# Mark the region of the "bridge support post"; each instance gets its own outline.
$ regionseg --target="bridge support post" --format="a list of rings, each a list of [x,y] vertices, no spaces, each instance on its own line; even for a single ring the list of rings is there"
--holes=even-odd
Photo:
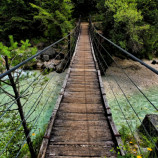
[[[71,60],[71,34],[69,32],[70,36],[68,36],[68,60],[70,58]],[[69,61],[69,63],[70,63],[70,62]],[[69,65],[69,64],[68,63],[68,65]]]

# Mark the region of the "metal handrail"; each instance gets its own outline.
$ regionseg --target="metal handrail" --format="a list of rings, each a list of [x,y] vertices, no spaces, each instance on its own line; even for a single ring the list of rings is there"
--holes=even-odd
[[[157,70],[144,62],[135,56],[130,53],[119,46],[111,41],[111,40],[108,39],[99,33],[98,34],[97,30],[92,23],[91,18],[90,16],[90,26],[93,27],[93,28],[96,32],[98,35],[111,44],[120,50],[125,54],[132,58],[134,60],[145,66],[147,68],[153,72],[158,75],[158,70]]]
[[[1,79],[6,76],[20,67],[24,65],[28,62],[35,58],[36,57],[42,54],[47,50],[57,44],[62,41],[68,37],[72,34],[73,34],[75,30],[79,27],[80,27],[80,18],[79,21],[77,25],[73,30],[73,31],[64,37],[52,44],[40,51],[36,54],[34,55],[22,62],[17,65],[9,70],[1,74],[0,75],[0,79]]]

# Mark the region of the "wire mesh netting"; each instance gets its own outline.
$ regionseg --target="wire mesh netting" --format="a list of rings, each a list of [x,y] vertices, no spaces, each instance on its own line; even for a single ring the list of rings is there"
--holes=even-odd
[[[1,137],[0,144],[0,157],[21,157],[30,151],[30,156],[35,157],[38,152],[40,144],[49,121],[54,107],[58,96],[62,86],[62,83],[66,74],[66,70],[71,60],[73,54],[80,30],[80,21],[73,31],[63,38],[51,45],[43,49],[43,50],[32,56],[27,55],[27,58],[23,59],[22,54],[18,54],[13,58],[9,58],[6,56],[2,56],[3,60],[2,68],[4,69],[4,73],[0,74],[0,133]],[[46,64],[50,65],[43,67],[41,71],[35,70],[25,70],[30,66],[32,62],[35,62],[37,57],[50,48],[53,48],[57,52],[53,59]],[[54,72],[54,69],[47,68],[53,66],[57,61],[60,66],[60,70],[59,70],[61,74]],[[12,66],[12,62],[17,58],[18,62],[16,66]],[[59,56],[63,53],[63,58],[59,60]]]
[[[157,70],[152,67],[151,64],[147,64],[121,48],[99,33],[97,31],[93,25],[90,20],[90,32],[95,54],[97,58],[99,67],[101,71],[103,76],[103,80],[106,91],[107,98],[112,111],[114,121],[119,131],[122,135],[122,141],[123,139],[125,149],[129,155],[132,154],[135,156],[139,154],[144,157],[155,157],[158,149],[157,144],[158,136],[153,134],[151,129],[152,127],[142,123],[143,119],[149,114],[157,117],[158,111],[158,105],[157,107],[158,99],[158,93],[157,95],[158,87],[158,81]]]

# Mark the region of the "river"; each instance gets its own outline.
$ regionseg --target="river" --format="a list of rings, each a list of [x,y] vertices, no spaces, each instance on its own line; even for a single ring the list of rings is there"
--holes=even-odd
[[[121,69],[117,67],[117,65],[113,63],[106,72],[106,76],[102,76],[102,78],[106,94],[107,99],[112,112],[113,118],[118,130],[120,130],[122,126],[126,125],[127,126],[126,120],[127,120],[134,131],[137,127],[140,126],[141,122],[144,118],[146,114],[158,114],[156,110],[148,101],[139,90],[141,90],[145,95],[151,102],[153,104],[158,108],[158,76],[143,66],[138,63],[131,60],[122,60],[118,58],[114,58],[117,62],[122,68],[122,71]],[[151,65],[151,61],[149,61],[145,60],[145,62]],[[122,108],[122,110],[125,115],[125,118],[122,114],[121,110]],[[156,69],[158,68],[158,65],[154,65]],[[130,81],[127,75],[128,75],[131,79]],[[121,107],[121,109],[118,105],[118,103]],[[126,72],[126,74],[123,73]],[[138,120],[140,119],[141,121]]]

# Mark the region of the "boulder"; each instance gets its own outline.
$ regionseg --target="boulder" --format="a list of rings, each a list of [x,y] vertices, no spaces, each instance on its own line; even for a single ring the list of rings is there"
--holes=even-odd
[[[50,59],[54,58],[56,54],[55,50],[51,47],[52,48],[50,48],[41,54],[44,56],[44,55],[48,55]]]
[[[41,54],[40,56],[39,54],[36,58],[37,60],[41,60],[42,58]],[[42,50],[38,50],[36,54],[40,52]]]
[[[140,131],[144,133],[142,134],[146,134],[146,132],[144,130],[143,125],[145,127],[149,134],[153,137],[157,137],[158,135],[158,115],[156,114],[147,114],[144,119],[140,127],[139,128]]]
[[[43,55],[43,59],[42,57],[43,61],[49,61],[49,55]]]
[[[51,62],[51,60],[48,62],[41,62],[41,65],[39,61],[39,63],[41,66],[42,64],[41,69],[46,69],[48,71],[46,72],[51,72],[56,70],[56,68],[54,64],[54,63]]]
[[[156,64],[158,63],[156,60],[153,60],[151,64],[155,65]]]
[[[40,70],[42,69],[43,63],[41,62],[37,62],[37,69]]]
[[[62,60],[64,58],[64,54],[62,53],[58,53],[55,58],[57,60]]]
[[[51,69],[55,70],[55,66],[54,63],[48,62],[44,62],[43,67],[49,69]]]
[[[60,64],[56,66],[56,72],[58,73],[62,73],[64,69],[65,69],[68,64],[66,59],[63,59],[60,63]]]
[[[56,52],[52,47],[50,48],[44,52],[40,55],[35,58],[38,60],[49,61],[49,60],[54,58],[56,56]],[[38,52],[36,53],[38,53],[42,50],[38,50]],[[49,58],[49,59],[48,60],[48,58]]]
[[[37,68],[37,61],[31,61],[33,62],[29,62],[25,64],[23,69],[26,70],[33,70]]]
[[[156,114],[147,114],[144,119],[140,127],[139,126],[139,131],[141,132],[148,137],[145,131],[144,130],[144,126],[151,137],[158,137],[158,115]],[[149,155],[150,158],[154,158],[158,157],[158,151],[157,149],[158,145],[158,141],[154,143],[157,145],[153,148],[152,149],[152,150]]]

